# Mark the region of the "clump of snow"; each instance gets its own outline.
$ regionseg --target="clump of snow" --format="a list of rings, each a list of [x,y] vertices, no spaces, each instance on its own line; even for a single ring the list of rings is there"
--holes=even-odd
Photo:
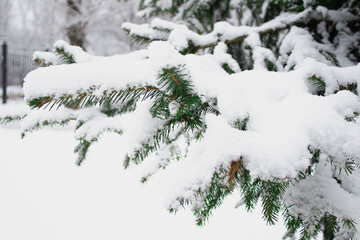
[[[80,122],[84,122],[75,132],[75,137],[78,139],[84,139],[90,141],[99,136],[103,132],[107,130],[117,131],[121,133],[123,128],[121,122],[114,118],[108,117],[104,114],[99,111],[98,108],[86,108],[88,109],[78,110],[81,111],[77,120]]]
[[[331,62],[324,57],[319,51],[332,51],[324,45],[315,42],[313,38],[307,30],[294,26],[293,26],[290,31],[283,40],[280,47],[280,53],[283,59],[282,62],[286,65],[285,70],[289,70],[296,65],[303,62],[307,58],[312,58],[317,61],[325,63],[331,66]]]
[[[153,28],[158,29],[163,29],[172,30],[176,28],[184,28],[185,26],[183,25],[168,21],[158,18],[154,18],[151,22],[150,26]]]
[[[149,110],[152,105],[152,101],[146,100],[137,104],[136,110],[127,114],[120,116],[119,119],[123,127],[123,136],[126,141],[126,146],[124,146],[125,152],[132,154],[134,150],[140,148],[142,143],[153,136],[156,130],[164,125],[164,121],[159,119],[153,118]]]
[[[262,47],[261,44],[260,37],[258,33],[251,33],[245,38],[245,42],[251,47],[253,56],[254,64],[254,70],[262,70],[267,71],[265,60],[271,61],[271,62],[275,63],[276,59],[272,51],[269,49]]]
[[[184,57],[177,51],[175,49],[171,44],[167,42],[155,41],[150,44],[148,48],[149,52],[149,60],[153,65],[154,69],[158,68],[159,70],[162,68],[170,68],[176,66],[180,66],[185,64]]]
[[[285,202],[290,208],[290,213],[296,216],[301,216],[302,219],[311,223],[321,219],[326,212],[333,215],[337,216],[340,220],[345,218],[354,220],[355,222],[359,223],[360,212],[358,207],[360,199],[359,196],[355,196],[342,188],[336,181],[333,177],[333,172],[328,164],[322,162],[317,165],[316,174],[294,184],[294,186],[290,186],[287,190],[284,198]]]
[[[325,90],[326,88],[325,94],[329,95],[339,90],[340,86],[345,87],[351,84],[356,84],[359,93],[359,88],[360,78],[358,77],[360,73],[360,64],[354,66],[344,67],[339,67],[329,66],[325,64],[320,62],[316,62],[315,60],[307,57],[304,61],[297,65],[295,69],[305,74],[304,77],[310,77],[314,75],[320,77],[325,83]]]
[[[312,5],[315,1],[313,0],[303,0],[304,4],[304,7],[308,7]]]
[[[130,35],[138,35],[151,39],[156,39],[160,40],[162,39],[166,39],[167,35],[166,33],[150,28],[150,25],[148,24],[142,24],[140,25],[126,22],[122,24],[122,28],[128,31]]]
[[[230,54],[227,53],[228,48],[226,44],[222,42],[219,42],[214,49],[214,53],[213,54],[215,59],[218,63],[220,65],[226,64],[235,72],[240,72],[241,70],[238,63],[232,58]]]
[[[38,60],[42,60],[44,61],[46,65],[55,65],[62,64],[63,62],[60,58],[53,53],[51,52],[47,52],[35,51],[33,55],[33,61]]]
[[[316,11],[322,14],[324,18],[328,18],[330,20],[334,22],[341,22],[354,21],[359,20],[359,17],[354,15],[348,11],[340,10],[341,11],[335,10],[330,10],[323,6],[317,6]]]
[[[86,52],[81,48],[77,46],[73,46],[68,44],[68,43],[63,40],[59,40],[55,42],[53,46],[55,48],[64,49],[65,52],[71,54],[74,59],[76,63],[84,63],[89,62],[93,60],[93,56]]]

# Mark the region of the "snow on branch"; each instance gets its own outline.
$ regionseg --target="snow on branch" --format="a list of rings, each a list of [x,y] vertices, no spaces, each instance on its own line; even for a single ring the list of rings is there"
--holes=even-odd
[[[125,31],[129,32],[134,39],[139,39],[144,38],[144,43],[159,40],[167,40],[178,50],[182,52],[187,52],[194,53],[201,49],[211,48],[216,46],[218,42],[223,42],[228,45],[237,42],[241,42],[252,33],[263,35],[290,28],[291,26],[298,25],[300,26],[313,19],[319,21],[324,20],[334,22],[334,23],[344,21],[358,21],[360,17],[358,17],[346,12],[342,13],[338,11],[327,11],[323,8],[319,7],[315,10],[309,8],[299,13],[291,13],[283,14],[267,22],[260,26],[253,27],[245,26],[233,26],[227,22],[218,22],[214,24],[214,30],[207,34],[201,35],[189,30],[186,26],[163,20],[156,18],[149,24],[138,25],[130,23],[124,23],[122,27]]]
[[[124,167],[145,162],[151,162],[142,178],[143,182],[161,169],[167,169],[160,174],[165,178],[166,203],[170,211],[176,211],[181,207],[189,206],[193,210],[198,225],[203,225],[212,213],[235,188],[240,189],[242,201],[249,211],[261,200],[264,220],[273,225],[282,211],[289,233],[294,234],[299,228],[303,239],[315,237],[321,229],[335,229],[343,236],[354,236],[360,220],[357,205],[360,193],[352,182],[358,180],[360,161],[360,122],[359,118],[360,68],[357,45],[358,30],[346,24],[355,22],[360,18],[345,10],[329,10],[321,7],[309,8],[299,13],[282,13],[277,17],[259,26],[234,26],[227,22],[216,22],[209,33],[202,35],[178,23],[155,19],[149,24],[138,25],[126,23],[122,26],[136,41],[150,43],[146,49],[128,54],[109,57],[94,57],[77,48],[60,43],[53,54],[37,54],[39,63],[48,66],[54,56],[61,58],[67,65],[55,65],[37,69],[26,76],[24,86],[25,98],[34,111],[25,118],[25,122],[31,120],[32,115],[51,108],[48,116],[35,118],[24,131],[36,129],[38,123],[45,125],[60,124],[70,119],[76,121],[75,134],[79,144],[74,151],[78,154],[78,165],[84,160],[91,145],[96,142],[104,131],[110,131],[120,134],[127,139],[127,155],[124,162]],[[50,121],[54,111],[63,111],[67,113]]]

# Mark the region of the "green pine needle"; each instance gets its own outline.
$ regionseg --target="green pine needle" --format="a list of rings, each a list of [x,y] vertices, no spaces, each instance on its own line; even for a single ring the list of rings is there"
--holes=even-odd
[[[4,124],[4,125],[15,122],[18,122],[25,118],[28,115],[26,114],[24,115],[10,115],[2,117],[0,117],[0,124]]]
[[[40,129],[45,126],[62,126],[62,127],[67,125],[71,122],[69,121],[75,120],[75,118],[67,118],[69,119],[59,120],[47,120],[39,122],[38,122],[30,127],[26,129],[25,128],[21,134],[21,136],[23,139],[26,135],[26,134]]]
[[[72,54],[65,51],[64,47],[56,47],[54,51],[54,53],[60,57],[65,63],[69,64],[76,63],[76,62],[73,55]]]
[[[326,87],[325,81],[320,77],[315,75],[312,75],[312,76],[308,78],[308,80],[311,86],[315,88],[316,92],[316,94],[320,96],[324,96],[325,95]]]
[[[33,60],[35,66],[46,67],[53,65],[53,63],[49,62],[48,62],[44,59],[37,57]]]

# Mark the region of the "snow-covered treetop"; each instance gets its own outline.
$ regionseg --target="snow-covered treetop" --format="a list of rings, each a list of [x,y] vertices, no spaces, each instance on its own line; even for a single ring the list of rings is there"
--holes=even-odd
[[[64,125],[72,120],[76,121],[75,137],[80,141],[75,150],[79,155],[78,164],[83,161],[91,144],[97,141],[103,131],[113,131],[128,139],[128,153],[124,162],[124,167],[146,161],[148,166],[142,182],[161,169],[165,169],[168,209],[176,212],[181,206],[189,206],[193,211],[199,224],[203,224],[224,198],[238,188],[246,208],[251,210],[261,199],[265,221],[273,225],[281,210],[290,236],[300,229],[303,240],[313,237],[321,230],[330,239],[346,239],[359,236],[360,210],[359,170],[360,162],[359,86],[360,76],[359,4],[355,1],[345,1],[341,4],[328,4],[329,9],[320,1],[258,1],[255,7],[253,1],[239,1],[234,9],[235,1],[141,1],[142,14],[171,13],[177,22],[155,18],[148,24],[123,23],[123,29],[139,43],[149,43],[145,49],[128,54],[109,57],[95,57],[62,41],[55,44],[53,53],[35,52],[34,61],[43,66],[27,75],[24,86],[25,98],[33,109],[23,120],[24,134],[45,125]],[[204,25],[201,31],[194,25],[180,23],[190,19],[190,15]],[[225,14],[211,11],[220,4]],[[233,15],[235,9],[240,19],[237,25]],[[194,11],[186,11],[185,6],[190,6]],[[213,12],[212,19],[206,16]]]

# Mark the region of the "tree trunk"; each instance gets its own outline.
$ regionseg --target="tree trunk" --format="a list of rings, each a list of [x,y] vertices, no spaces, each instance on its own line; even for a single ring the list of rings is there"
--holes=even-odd
[[[86,23],[82,22],[79,16],[82,14],[80,9],[81,1],[82,0],[67,0],[68,9],[67,16],[68,14],[68,19],[71,24],[71,25],[67,27],[66,32],[67,30],[67,35],[70,41],[70,44],[73,45],[79,46],[84,49],[85,38],[86,36],[85,31],[86,27]]]

